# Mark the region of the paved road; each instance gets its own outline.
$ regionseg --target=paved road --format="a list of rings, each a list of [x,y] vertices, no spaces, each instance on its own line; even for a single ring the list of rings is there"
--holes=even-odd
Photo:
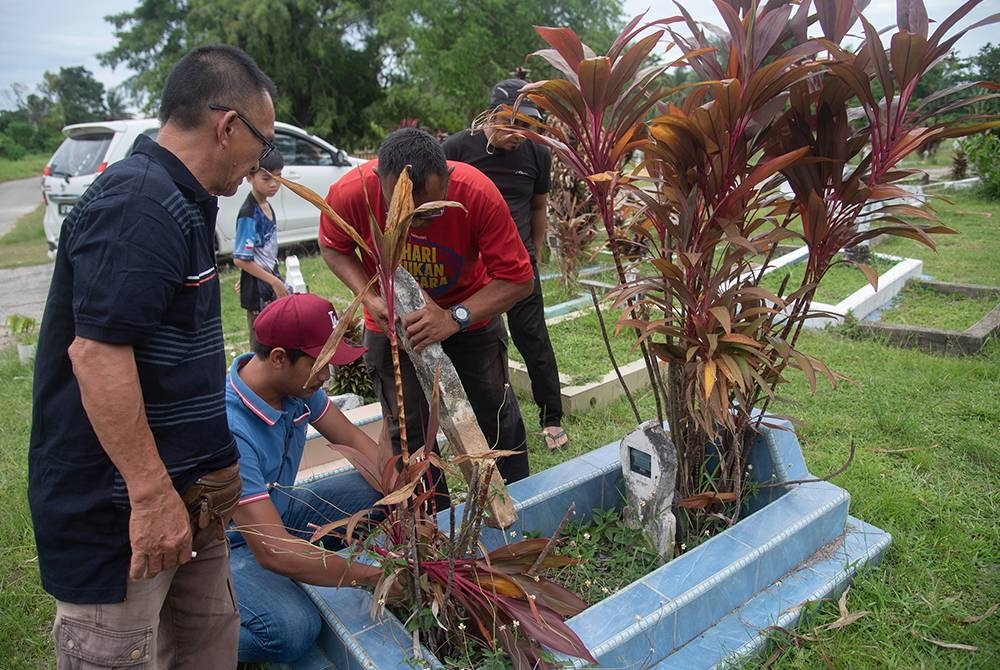
[[[5,323],[8,316],[17,313],[33,317],[40,322],[49,285],[53,266],[49,264],[12,269],[0,269],[0,347],[7,343],[7,335]],[[40,179],[37,177],[14,181],[0,182],[0,236],[8,232],[19,217],[35,209],[41,202]]]
[[[26,179],[4,182],[0,182],[0,236],[4,235],[12,228],[15,221],[21,216],[32,211],[42,203],[40,177],[32,177]]]
[[[40,322],[52,274],[53,264],[47,264],[10,269],[0,269],[0,325],[4,324],[8,316],[15,313],[30,316]]]

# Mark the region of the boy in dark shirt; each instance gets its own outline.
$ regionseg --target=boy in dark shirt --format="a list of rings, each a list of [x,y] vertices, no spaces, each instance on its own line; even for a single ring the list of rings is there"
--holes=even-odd
[[[233,254],[233,264],[241,269],[239,288],[241,307],[246,310],[251,349],[256,345],[253,324],[260,311],[272,301],[289,293],[289,289],[278,271],[278,257],[277,221],[269,199],[275,197],[281,183],[274,177],[280,177],[284,164],[282,156],[276,149],[262,160],[258,169],[253,170],[246,178],[252,189],[238,213]]]

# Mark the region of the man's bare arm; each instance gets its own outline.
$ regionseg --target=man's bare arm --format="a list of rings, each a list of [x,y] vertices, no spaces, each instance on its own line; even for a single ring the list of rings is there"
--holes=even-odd
[[[536,258],[540,264],[542,252],[545,242],[545,236],[547,225],[547,194],[535,194],[532,198],[530,203],[531,211],[530,225],[531,231],[531,238],[535,248]]]
[[[321,254],[324,260],[333,273],[356,295],[364,290],[371,278],[356,254],[345,254],[329,247],[321,246]],[[377,292],[377,288],[369,292],[364,299],[364,305],[366,309],[379,325],[385,333],[388,327],[386,305],[384,299]]]
[[[492,280],[463,303],[470,312],[470,322],[484,321],[505,312],[517,302],[531,293],[534,277],[523,282],[513,282],[505,280]],[[459,330],[459,325],[452,317],[449,310],[439,307],[435,302],[429,302],[424,307],[409,314],[404,321],[408,336],[416,351],[420,351],[431,344],[445,340]]]
[[[259,564],[266,569],[301,582],[322,586],[342,586],[363,585],[373,588],[381,574],[381,569],[359,563],[349,563],[342,556],[289,534],[270,499],[263,499],[237,507],[233,519]]]
[[[274,291],[277,297],[284,297],[288,292],[283,281],[278,277],[270,273],[256,262],[241,259],[233,257],[233,261],[234,265],[254,277],[269,285]]]
[[[70,346],[68,351],[80,389],[83,406],[102,446],[126,482],[131,508],[129,533],[132,550],[130,576],[134,579],[151,578],[161,571],[173,568],[190,560],[191,534],[188,513],[169,477],[158,451],[146,418],[133,348],[128,345],[115,345],[77,337]]]

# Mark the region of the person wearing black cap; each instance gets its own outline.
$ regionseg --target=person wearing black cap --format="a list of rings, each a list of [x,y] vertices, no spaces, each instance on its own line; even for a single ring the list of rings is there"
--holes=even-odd
[[[233,516],[235,527],[229,531],[232,576],[240,616],[239,661],[293,663],[309,652],[321,630],[322,621],[319,612],[295,581],[327,586],[356,585],[374,586],[382,572],[378,568],[347,560],[308,541],[312,528],[370,508],[381,496],[351,467],[296,487],[295,483],[304,448],[308,423],[314,426],[329,442],[374,450],[377,445],[334,406],[321,386],[330,378],[328,365],[313,378],[310,371],[336,325],[336,312],[330,302],[313,294],[290,294],[267,305],[253,322],[257,343],[254,351],[234,359],[227,380],[226,405],[230,428],[239,448],[243,491]],[[335,365],[349,364],[364,354],[365,348],[342,341],[328,361]]]
[[[523,357],[530,377],[533,398],[539,409],[539,420],[546,445],[552,449],[564,446],[569,439],[561,426],[563,413],[558,368],[545,322],[543,300],[537,264],[537,253],[543,247],[547,220],[547,194],[550,189],[551,156],[548,148],[525,140],[522,136],[502,129],[500,125],[527,126],[531,120],[541,120],[541,112],[528,98],[518,99],[520,90],[528,82],[516,78],[500,81],[492,89],[485,123],[481,128],[459,131],[442,144],[447,158],[473,165],[493,181],[504,198],[530,257],[535,276],[533,292],[507,311],[507,324],[514,344]]]

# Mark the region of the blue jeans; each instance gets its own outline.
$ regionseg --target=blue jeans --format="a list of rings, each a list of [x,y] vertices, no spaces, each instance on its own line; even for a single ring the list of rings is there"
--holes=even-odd
[[[323,623],[320,614],[305,592],[290,578],[265,569],[259,565],[246,543],[233,547],[230,558],[232,577],[240,617],[239,648],[238,656],[241,662],[261,662],[292,663],[306,654],[318,637]],[[381,496],[354,469],[348,469],[293,489],[282,489],[277,495],[290,495],[290,505],[281,518],[291,534],[308,538],[313,532],[307,528],[309,523],[321,524],[348,516],[359,510],[371,507]]]

